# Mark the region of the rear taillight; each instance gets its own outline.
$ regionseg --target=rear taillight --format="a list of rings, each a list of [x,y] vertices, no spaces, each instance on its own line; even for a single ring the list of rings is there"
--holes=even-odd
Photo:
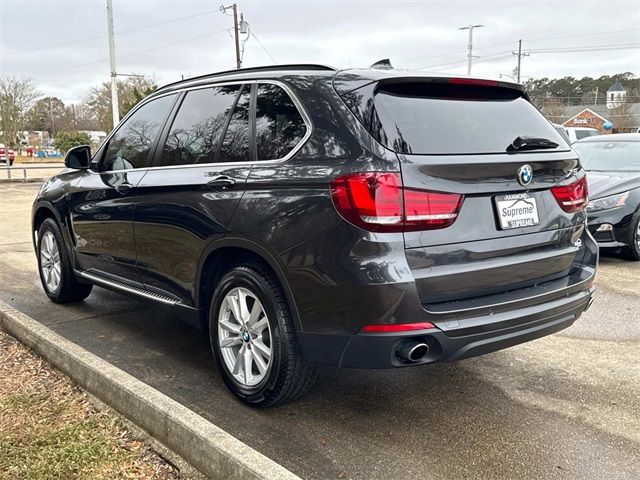
[[[404,194],[405,230],[416,230],[440,228],[446,227],[454,223],[462,204],[463,196],[461,195],[405,189]]]
[[[339,213],[348,221],[367,230],[377,232],[396,232],[444,228],[452,224],[456,219],[463,201],[463,195],[409,189],[404,187],[399,173],[369,172],[345,175],[331,181],[331,190],[333,201]]]
[[[584,210],[588,203],[588,190],[586,176],[584,176],[572,184],[564,186],[552,187],[551,190],[559,205],[565,212],[572,213],[578,212]]]

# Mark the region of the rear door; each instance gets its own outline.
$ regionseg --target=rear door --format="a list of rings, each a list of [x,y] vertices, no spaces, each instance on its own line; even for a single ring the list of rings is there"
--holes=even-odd
[[[193,298],[198,261],[204,249],[211,241],[224,235],[244,190],[244,185],[251,166],[249,116],[251,92],[251,84],[233,84],[194,89],[184,93],[174,118],[167,126],[157,152],[154,165],[138,186],[139,195],[135,211],[135,233],[138,250],[138,269],[146,286],[169,292],[191,305]]]
[[[245,194],[233,220],[232,231],[239,232],[256,240],[262,245],[280,252],[307,239],[309,230],[329,228],[333,223],[333,217],[327,225],[327,215],[323,216],[318,206],[326,201],[327,169],[320,164],[308,161],[296,161],[297,154],[311,135],[311,123],[304,109],[288,86],[283,83],[264,80],[255,85],[255,150],[253,154],[255,160],[245,188]]]
[[[414,275],[422,302],[428,309],[444,302],[455,302],[535,285],[568,275],[580,253],[576,246],[584,227],[584,213],[572,214],[562,210],[549,188],[574,182],[582,175],[577,158],[566,142],[518,90],[499,85],[495,82],[464,81],[460,83],[410,81],[376,85],[374,95],[373,123],[382,132],[381,141],[398,154],[405,188],[462,195],[463,199],[455,222],[446,228],[406,231],[404,235],[407,258]],[[547,140],[546,146],[516,149],[518,138],[532,137]]]
[[[86,170],[70,194],[71,222],[80,267],[84,270],[94,270],[137,281],[136,262],[136,248],[133,227],[133,212],[138,184],[144,175],[162,128],[176,99],[176,94],[165,96],[146,102],[124,120],[96,156],[95,163],[91,170]]]

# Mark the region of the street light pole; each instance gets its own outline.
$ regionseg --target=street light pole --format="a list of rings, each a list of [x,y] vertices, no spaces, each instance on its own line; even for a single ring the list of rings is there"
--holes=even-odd
[[[467,74],[471,76],[472,62],[473,56],[472,52],[473,48],[473,29],[483,27],[483,25],[479,24],[477,25],[471,25],[464,27],[460,27],[459,30],[469,30],[468,39],[468,67]]]
[[[107,11],[108,29],[109,51],[110,64],[111,86],[111,94],[112,112],[113,127],[114,129],[119,122],[119,109],[118,102],[117,79],[116,67],[114,34],[113,23],[113,7],[112,0],[107,0]]]

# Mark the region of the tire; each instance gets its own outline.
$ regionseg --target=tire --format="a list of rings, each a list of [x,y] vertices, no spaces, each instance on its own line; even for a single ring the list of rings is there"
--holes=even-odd
[[[274,274],[262,265],[254,264],[237,266],[224,275],[213,293],[209,314],[210,341],[216,362],[226,385],[243,402],[255,407],[267,407],[291,401],[310,390],[316,378],[317,368],[305,362],[299,349],[289,308],[280,284]],[[239,312],[244,321],[237,321],[234,312]],[[252,324],[247,330],[242,326]],[[228,343],[224,348],[221,342]],[[247,308],[241,309],[243,303]],[[263,353],[268,350],[269,356]]]
[[[640,210],[638,210],[634,216],[633,215],[629,233],[629,237],[627,240],[628,246],[623,249],[623,254],[627,259],[636,261],[640,261]]]
[[[62,304],[81,301],[88,297],[94,285],[79,282],[76,278],[59,226],[53,219],[48,218],[43,221],[38,231],[37,256],[39,274],[44,291],[53,302]]]

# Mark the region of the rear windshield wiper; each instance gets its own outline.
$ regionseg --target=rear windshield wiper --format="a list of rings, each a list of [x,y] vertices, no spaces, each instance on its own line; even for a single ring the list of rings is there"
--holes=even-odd
[[[557,148],[560,145],[546,138],[534,137],[522,136],[518,136],[506,149],[508,152],[519,151]]]

